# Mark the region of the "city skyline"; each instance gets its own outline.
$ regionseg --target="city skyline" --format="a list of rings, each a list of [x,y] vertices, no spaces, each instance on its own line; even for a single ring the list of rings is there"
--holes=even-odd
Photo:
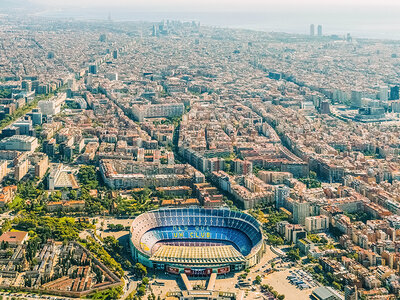
[[[263,3],[257,0],[247,2],[243,6],[240,1],[231,2],[223,1],[212,5],[208,2],[188,2],[176,1],[168,2],[153,0],[142,2],[121,1],[116,3],[85,1],[65,2],[61,1],[22,0],[18,2],[6,0],[0,4],[13,11],[22,13],[24,9],[33,16],[38,16],[54,18],[73,18],[83,20],[106,20],[110,15],[113,21],[158,21],[164,19],[188,21],[198,21],[205,25],[267,31],[307,34],[309,24],[313,23],[324,25],[324,34],[330,35],[335,34],[344,35],[348,33],[361,38],[400,39],[400,22],[396,12],[399,4],[395,1],[368,1],[361,4],[352,1],[326,2],[319,3],[311,1],[303,2],[299,5],[292,1],[276,2],[271,1]]]
[[[217,3],[149,0],[145,3],[122,1],[73,1],[67,6],[55,1],[2,0],[0,6],[0,269],[0,299],[72,300],[77,299],[132,300],[191,299],[230,300],[249,299],[290,300],[308,299],[353,300],[400,299],[400,38],[398,11],[392,1],[339,3],[308,1],[300,4],[292,0],[276,4],[255,0]]]
[[[294,0],[283,0],[278,3],[276,1],[266,0],[250,0],[245,3],[240,0],[220,0],[217,4],[213,1],[209,0],[205,0],[200,3],[196,1],[168,0],[169,1],[149,0],[146,4],[155,8],[163,4],[176,7],[180,6],[189,7],[209,7],[209,11],[213,11],[216,7],[231,6],[238,6],[242,8],[251,8],[254,4],[257,8],[280,7],[290,5],[295,7],[298,6],[315,6],[319,7],[330,6],[356,6],[360,5],[364,6],[367,5],[384,7],[382,6],[400,6],[397,0],[384,0],[380,1],[374,0],[354,0],[350,1],[340,0],[326,0],[322,2],[315,0],[302,0],[301,2]],[[77,0],[62,1],[50,0],[29,0],[34,3],[56,6],[84,6],[88,5],[93,7],[106,6],[116,8],[119,6],[130,7],[140,6],[138,1],[124,0],[115,0],[112,4],[107,0],[85,0],[81,1]]]

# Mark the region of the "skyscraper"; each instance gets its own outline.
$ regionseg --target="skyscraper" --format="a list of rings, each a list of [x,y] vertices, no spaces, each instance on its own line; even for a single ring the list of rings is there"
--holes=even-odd
[[[362,92],[357,90],[353,90],[351,94],[351,106],[353,107],[360,108],[362,105]]]
[[[293,209],[293,222],[296,224],[300,224],[304,225],[305,223],[305,218],[310,216],[310,206],[309,202],[294,202]]]
[[[386,86],[381,86],[379,92],[379,97],[381,101],[388,101],[388,87]]]
[[[315,34],[315,26],[316,25],[312,24],[310,26],[310,36],[314,36]]]
[[[285,203],[290,194],[290,188],[289,188],[286,186],[277,186],[275,190],[275,204],[277,209],[279,209],[281,207],[285,207]]]
[[[398,100],[399,98],[399,86],[397,85],[390,88],[390,100]]]
[[[318,37],[322,37],[322,25],[318,25],[317,30]]]
[[[330,114],[330,102],[327,100],[322,100],[321,102],[320,109],[320,113],[323,114]]]
[[[97,65],[90,65],[89,68],[89,73],[93,74],[97,74],[97,70],[98,71]]]
[[[107,40],[107,35],[105,34],[101,34],[99,38],[99,41],[102,42],[106,42]]]
[[[118,50],[114,50],[113,53],[113,57],[114,59],[118,59]]]

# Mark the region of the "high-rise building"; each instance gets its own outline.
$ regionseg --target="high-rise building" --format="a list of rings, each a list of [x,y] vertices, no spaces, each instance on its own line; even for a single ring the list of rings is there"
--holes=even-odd
[[[156,25],[153,25],[152,32],[152,36],[157,36],[157,29]]]
[[[381,86],[379,92],[379,97],[381,101],[388,101],[388,87],[386,86]]]
[[[322,25],[318,25],[317,30],[318,37],[322,37]]]
[[[33,126],[34,125],[41,125],[42,123],[43,114],[41,113],[39,108],[34,108],[32,111],[31,116]]]
[[[36,81],[32,81],[32,90],[36,90],[37,92],[40,83],[39,82],[38,80],[34,80]]]
[[[330,102],[327,100],[322,100],[321,102],[320,109],[320,113],[323,114],[329,114],[330,112]]]
[[[48,94],[49,92],[49,85],[45,84],[40,84],[37,88],[36,90],[37,94]]]
[[[48,156],[45,154],[38,158],[38,159],[35,165],[35,177],[42,178],[46,173],[49,166],[48,161]]]
[[[363,96],[361,91],[360,91],[355,90],[351,92],[351,106],[358,108],[360,108],[362,105],[362,96]]]
[[[7,161],[5,160],[0,160],[0,181],[4,180],[3,179],[7,174]]]
[[[303,202],[295,201],[293,207],[293,222],[297,224],[300,224],[304,225],[305,223],[305,219],[310,216],[310,206],[309,202]]]
[[[101,34],[99,38],[99,41],[102,42],[106,42],[107,41],[107,37],[106,34]]]
[[[73,147],[68,145],[63,148],[63,158],[68,161],[71,161],[73,157]]]
[[[399,86],[397,85],[390,88],[390,100],[398,100],[399,98]]]
[[[28,160],[25,160],[21,162],[15,167],[14,177],[16,181],[19,181],[27,174],[28,170]]]
[[[118,59],[118,50],[114,50],[113,53],[113,57],[114,59]]]
[[[285,207],[285,203],[288,198],[290,194],[290,188],[286,186],[277,186],[275,190],[275,204],[277,209],[282,208],[280,207]]]
[[[50,157],[54,157],[56,150],[56,140],[53,138],[49,140],[44,147],[45,153]]]
[[[23,90],[30,91],[32,90],[32,83],[31,81],[27,81],[25,80],[21,82],[21,87]]]
[[[315,34],[315,26],[316,25],[312,24],[310,26],[310,36],[314,36]]]
[[[97,65],[93,65],[89,66],[89,73],[93,74],[97,74],[98,68],[97,70]]]

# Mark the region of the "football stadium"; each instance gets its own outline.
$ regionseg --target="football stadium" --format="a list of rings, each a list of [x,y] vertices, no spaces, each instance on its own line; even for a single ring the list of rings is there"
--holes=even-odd
[[[132,254],[135,260],[148,267],[166,271],[173,274],[185,273],[190,276],[206,276],[212,273],[224,274],[233,271],[238,271],[258,263],[264,252],[264,242],[259,222],[248,214],[227,209],[181,208],[167,208],[144,213],[134,219],[130,232],[130,242]]]

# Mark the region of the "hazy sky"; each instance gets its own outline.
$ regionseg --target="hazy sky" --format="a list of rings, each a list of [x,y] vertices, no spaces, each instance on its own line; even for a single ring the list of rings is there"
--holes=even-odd
[[[42,10],[42,16],[59,17],[70,17],[78,19],[107,19],[109,14],[115,21],[151,21],[155,22],[166,19],[187,21],[196,20],[205,25],[242,28],[270,31],[275,31],[307,34],[309,30],[309,24],[323,24],[323,34],[338,34],[343,35],[349,33],[359,37],[390,38],[400,39],[400,0],[5,0],[17,3],[26,1],[43,4],[48,7]]]
[[[197,9],[198,8],[206,8],[210,10],[217,9],[230,9],[234,8],[255,10],[253,9],[268,9],[269,7],[284,6],[299,7],[310,6],[325,7],[330,5],[357,6],[357,5],[364,6],[400,6],[400,0],[278,0],[196,0],[119,0],[32,0],[30,1],[45,4],[49,4],[53,6],[97,6],[116,7],[120,6],[139,7],[148,7],[152,6],[157,7],[166,7],[177,8],[181,7]]]

